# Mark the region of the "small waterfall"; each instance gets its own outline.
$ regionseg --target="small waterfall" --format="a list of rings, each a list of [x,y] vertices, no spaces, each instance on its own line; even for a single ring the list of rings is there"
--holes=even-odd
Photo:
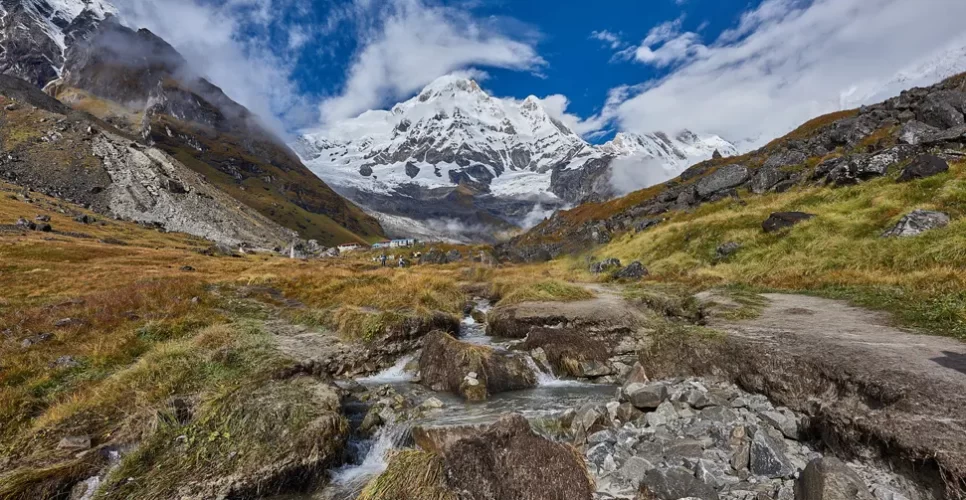
[[[413,380],[413,374],[406,371],[406,366],[415,359],[414,355],[401,356],[393,366],[371,376],[357,379],[358,382],[365,385],[378,385],[409,382]]]
[[[537,378],[537,383],[539,387],[578,387],[592,385],[588,383],[575,380],[560,379],[551,372],[544,371],[534,360],[529,354],[522,354],[528,365],[533,371]]]
[[[408,426],[394,423],[388,423],[381,428],[369,445],[365,455],[361,462],[355,465],[348,465],[334,471],[331,485],[338,491],[330,498],[339,499],[354,499],[370,480],[385,470],[388,463],[388,457],[392,451],[403,446],[409,432]]]

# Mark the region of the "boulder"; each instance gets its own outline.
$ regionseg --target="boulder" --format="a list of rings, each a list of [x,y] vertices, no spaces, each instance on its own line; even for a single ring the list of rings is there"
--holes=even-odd
[[[57,448],[60,449],[74,451],[83,451],[91,448],[92,444],[90,436],[84,435],[78,436],[68,436],[61,439],[58,443]]]
[[[649,272],[640,261],[635,261],[626,267],[617,271],[612,275],[614,279],[621,280],[639,280],[649,275]]]
[[[797,165],[803,163],[808,159],[808,155],[803,152],[795,150],[784,150],[770,156],[762,165],[762,169],[776,170],[782,167]]]
[[[420,255],[419,262],[421,264],[434,264],[438,265],[445,264],[449,262],[447,257],[445,253],[440,250],[436,248],[431,248],[431,249],[421,256]]]
[[[811,219],[816,215],[800,212],[777,212],[770,215],[768,219],[762,223],[763,230],[767,233],[773,233]]]
[[[594,484],[581,458],[572,447],[543,438],[534,433],[526,419],[520,415],[509,415],[502,418],[483,432],[473,437],[463,438],[450,445],[444,456],[446,482],[454,491],[467,492],[474,500],[592,500],[595,488]]]
[[[919,107],[917,118],[924,123],[931,126],[942,129],[947,129],[962,126],[966,123],[963,113],[947,102],[939,99],[927,99],[925,103]]]
[[[578,409],[574,415],[570,427],[571,434],[575,437],[575,442],[580,442],[590,435],[610,427],[609,414],[604,406],[587,403]]]
[[[915,210],[902,218],[894,227],[883,233],[882,237],[907,237],[916,236],[926,231],[939,228],[946,227],[950,222],[950,217],[946,214],[941,212],[924,210]]]
[[[921,144],[926,137],[934,136],[940,129],[915,120],[904,123],[899,133],[899,142],[904,144],[915,145]]]
[[[590,265],[589,269],[592,274],[601,274],[609,272],[620,268],[621,264],[620,260],[615,258],[609,258],[599,262],[595,262]]]
[[[716,259],[721,260],[725,259],[736,253],[741,249],[741,245],[735,242],[731,241],[723,244],[719,246],[716,250]]]
[[[754,474],[771,478],[781,478],[789,476],[797,470],[789,461],[784,452],[784,442],[771,436],[760,428],[754,435],[751,443],[749,469]]]
[[[557,328],[535,327],[530,330],[525,342],[521,346],[525,351],[542,350],[545,354],[548,362],[555,374],[577,377],[591,377],[607,375],[611,374],[611,369],[605,365],[611,356],[610,350],[604,342],[581,331],[571,328]]]
[[[640,489],[645,498],[654,498],[660,500],[677,500],[690,497],[702,500],[718,500],[719,497],[713,486],[699,480],[692,471],[682,467],[662,467],[648,470],[645,474]]]
[[[826,457],[813,460],[805,467],[795,484],[795,500],[872,500],[873,498],[864,482],[857,474],[844,463],[833,457]]]
[[[406,163],[405,170],[405,174],[411,178],[415,178],[420,172],[420,168],[413,163]]]
[[[887,173],[890,166],[904,159],[907,152],[900,148],[894,148],[874,155],[858,154],[839,160],[826,176],[826,181],[838,186],[854,185],[859,182],[883,176]]]
[[[907,182],[912,180],[925,178],[940,174],[949,170],[949,166],[946,160],[933,155],[926,154],[918,157],[902,171],[897,180],[900,182]]]
[[[53,339],[54,335],[50,333],[41,333],[25,338],[21,343],[21,347],[26,348],[31,347],[31,346],[49,341]]]
[[[524,355],[496,350],[490,347],[477,345],[459,341],[444,332],[435,331],[425,337],[423,350],[419,360],[419,367],[422,383],[433,390],[450,392],[474,401],[485,399],[490,395],[507,391],[529,388],[536,386],[536,375]]]
[[[630,384],[639,383],[646,384],[650,381],[643,366],[640,362],[636,362],[629,373],[624,381],[625,386]]]
[[[717,192],[737,187],[747,182],[750,177],[749,170],[745,167],[741,165],[728,165],[718,169],[698,182],[696,187],[698,196],[703,198]]]
[[[26,219],[21,217],[16,221],[15,225],[19,228],[26,230],[36,230],[37,226],[34,222],[29,221]]]
[[[414,443],[422,450],[440,455],[445,455],[453,444],[463,439],[473,437],[478,435],[486,429],[482,426],[468,425],[457,425],[459,426],[431,427],[416,426],[412,428],[412,434]]]
[[[644,411],[651,411],[656,409],[664,402],[668,399],[669,395],[666,385],[661,383],[648,384],[636,383],[632,383],[623,387],[622,392],[623,397],[635,407]]]
[[[763,166],[756,171],[752,178],[750,185],[751,191],[756,194],[762,194],[770,190],[781,182],[788,178],[788,174],[777,167],[765,167]]]
[[[446,258],[447,262],[452,263],[462,260],[462,254],[458,250],[454,249],[446,252]]]

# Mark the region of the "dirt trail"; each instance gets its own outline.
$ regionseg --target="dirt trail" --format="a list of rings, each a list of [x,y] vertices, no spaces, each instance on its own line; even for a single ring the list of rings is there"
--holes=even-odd
[[[641,357],[656,375],[706,374],[725,377],[753,392],[763,393],[775,401],[811,416],[814,430],[826,444],[845,454],[880,457],[925,484],[944,491],[946,498],[966,499],[966,345],[956,339],[919,334],[892,326],[888,315],[850,306],[844,302],[800,295],[766,294],[767,304],[758,318],[746,320],[727,320],[714,313],[717,308],[735,307],[725,296],[705,292],[697,298],[712,305],[709,327],[727,334],[714,340],[686,338],[666,342]]]
[[[831,361],[837,361],[858,370],[887,374],[895,373],[916,374],[916,379],[924,377],[936,384],[941,383],[946,391],[946,384],[960,387],[959,394],[966,395],[966,344],[954,339],[913,333],[892,326],[888,315],[851,306],[844,302],[807,296],[782,294],[764,294],[769,302],[759,318],[740,322],[712,321],[712,325],[763,342],[780,342],[782,338],[792,335],[806,341]],[[911,378],[906,389],[920,391],[930,387],[913,386]]]

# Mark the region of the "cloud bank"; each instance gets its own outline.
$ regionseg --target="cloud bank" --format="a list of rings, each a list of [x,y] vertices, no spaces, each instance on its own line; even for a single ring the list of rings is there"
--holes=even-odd
[[[340,12],[338,22],[355,19],[361,42],[347,73],[346,83],[339,93],[323,101],[319,107],[323,124],[332,124],[405,97],[417,91],[440,76],[472,67],[487,67],[526,71],[537,71],[546,64],[535,49],[536,32],[526,30],[522,33],[509,33],[520,29],[517,25],[496,19],[478,20],[464,10],[426,3],[422,0],[391,0],[377,4],[366,0],[356,0],[352,12]]]
[[[737,25],[706,46],[699,33],[681,31],[681,19],[656,26],[639,45],[620,51],[620,57],[667,70],[665,77],[623,88],[629,98],[604,110],[596,120],[614,119],[621,129],[639,132],[688,128],[721,135],[734,141],[751,139],[755,146],[784,133],[813,116],[883,98],[884,92],[896,92],[911,84],[928,84],[907,73],[931,60],[947,65],[940,55],[966,45],[962,22],[966,15],[966,3],[959,0],[768,0],[742,15]],[[923,80],[935,73],[925,69]],[[896,79],[905,69],[907,78]]]

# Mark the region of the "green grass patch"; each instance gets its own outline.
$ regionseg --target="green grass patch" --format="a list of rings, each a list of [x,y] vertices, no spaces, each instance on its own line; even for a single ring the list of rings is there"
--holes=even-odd
[[[525,302],[545,301],[564,302],[592,299],[595,295],[585,287],[557,280],[545,280],[517,287],[505,294],[501,293],[502,297],[498,304],[507,305]]]

